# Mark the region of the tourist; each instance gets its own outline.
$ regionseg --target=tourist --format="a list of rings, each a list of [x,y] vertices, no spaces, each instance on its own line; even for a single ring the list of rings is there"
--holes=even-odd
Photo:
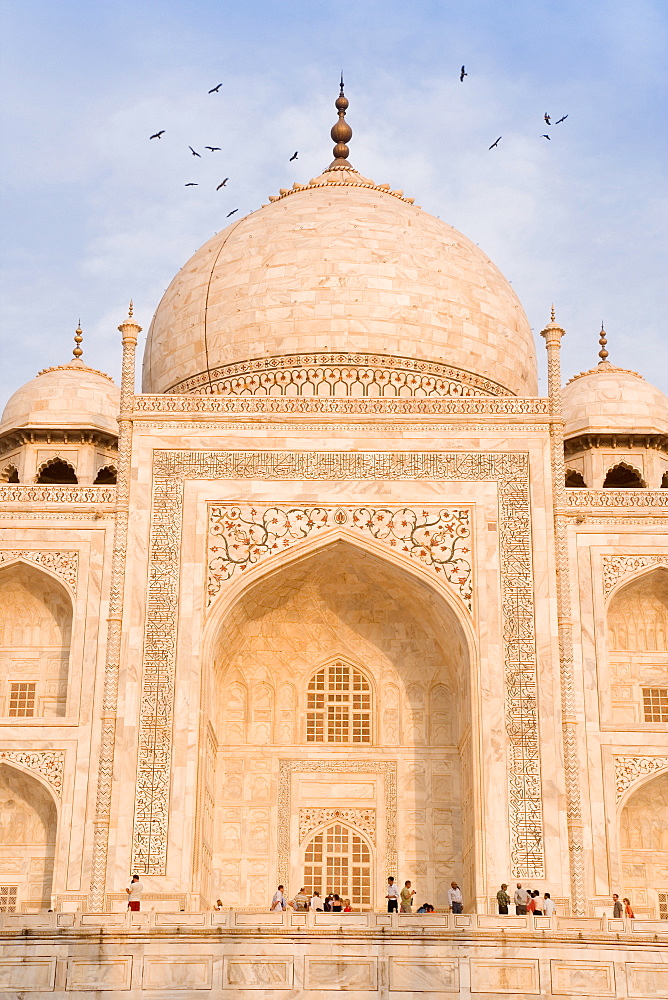
[[[534,890],[533,894],[534,908],[533,910],[534,916],[539,916],[543,915],[543,905],[541,899],[540,894],[538,890]]]
[[[461,914],[463,911],[463,899],[461,890],[456,882],[452,880],[448,893],[448,902],[450,910],[454,914]]]
[[[325,912],[331,912],[332,908],[332,902],[333,896],[329,893],[325,898],[323,906]]]
[[[353,912],[350,899],[346,899],[344,907],[343,912],[348,913]]]
[[[425,913],[429,912],[428,907],[429,904],[425,903],[424,903],[415,911],[419,914]]]
[[[277,890],[273,896],[270,908],[271,911],[283,911],[287,909],[287,901],[284,892],[284,885],[278,885]]]
[[[217,899],[213,909],[215,910],[213,911],[220,911],[223,909],[223,905],[222,901],[223,900]]]
[[[323,912],[322,900],[317,889],[313,894],[309,901],[309,910]]]
[[[342,912],[343,906],[341,899],[339,894],[334,894],[332,899],[331,908],[332,912]]]
[[[556,911],[556,906],[549,892],[545,892],[544,897],[543,910],[543,914],[550,917],[554,915]]]
[[[140,910],[141,897],[144,887],[137,874],[133,874],[131,878],[130,885],[126,888],[126,892],[128,895],[128,910],[136,912]]]
[[[309,899],[304,887],[302,887],[290,903],[290,904],[294,910],[308,910]]]
[[[619,898],[618,894],[614,893],[612,897],[613,901],[613,918],[621,918],[623,915],[623,905]]]
[[[498,913],[501,915],[508,915],[508,908],[510,904],[510,898],[507,892],[508,885],[504,882],[496,895],[498,907]]]
[[[388,901],[387,909],[389,913],[398,911],[400,893],[399,886],[398,888],[393,877],[388,877],[387,882],[387,892],[385,897]]]
[[[407,880],[400,894],[401,904],[401,913],[412,913],[412,898],[417,892],[411,888],[411,881]]]
[[[627,918],[634,918],[634,913],[629,898],[625,897],[623,900],[624,906],[624,916]]]
[[[535,900],[535,895],[533,890],[528,890],[528,897],[526,907],[526,912],[529,916],[534,914],[536,905]]]
[[[514,893],[514,901],[516,909],[516,915],[525,915],[527,912],[527,904],[529,896],[527,890],[522,887],[521,883],[517,883],[516,889]]]

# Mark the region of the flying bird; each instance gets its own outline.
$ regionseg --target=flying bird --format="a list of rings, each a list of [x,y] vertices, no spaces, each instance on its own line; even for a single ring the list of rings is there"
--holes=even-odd
[[[220,89],[223,83],[219,83],[219,84],[209,90],[208,93],[210,94],[219,92]]]
[[[217,186],[216,191],[217,191],[224,187],[229,179],[229,177],[227,177]]]
[[[193,149],[192,146],[190,146],[188,147],[193,155],[197,157],[201,158],[201,154],[200,154]]]
[[[566,114],[556,121],[555,124],[558,124],[563,122],[567,119],[568,115],[569,114]]]
[[[227,215],[228,218],[234,214],[239,210],[237,209],[233,209],[235,210],[230,211]]]
[[[198,183],[196,182],[188,182],[190,183],[186,183],[184,186],[188,187],[189,186],[198,186]]]
[[[542,134],[542,137],[546,138],[547,140],[551,141],[551,136],[547,134]]]
[[[215,151],[220,151],[221,149],[221,147],[217,147],[205,146],[206,149],[212,152]]]
[[[489,151],[490,150],[496,147],[500,141],[502,137],[503,136],[499,136],[495,142],[489,147]]]
[[[297,159],[298,155],[298,151],[294,151],[296,152],[290,157],[290,161],[288,162],[291,162]]]
[[[160,139],[163,134],[164,134],[165,130],[160,130],[162,131],[157,132],[149,137],[150,139],[151,140],[156,138]]]
[[[544,121],[547,123],[545,124],[551,125],[550,116],[547,112],[544,115]]]
[[[464,77],[468,76],[468,74],[465,70],[465,66],[463,64],[461,67],[459,81],[463,83]]]

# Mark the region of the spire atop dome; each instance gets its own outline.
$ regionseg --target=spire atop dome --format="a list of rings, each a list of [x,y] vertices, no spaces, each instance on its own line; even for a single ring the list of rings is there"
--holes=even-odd
[[[343,73],[341,73],[340,86],[340,92],[335,102],[338,114],[338,120],[331,129],[331,138],[336,144],[333,149],[335,159],[328,169],[337,168],[343,168],[350,169],[350,165],[346,162],[349,155],[349,148],[347,144],[353,135],[352,129],[345,119],[346,111],[349,105],[348,100],[345,96],[344,91]]]
[[[607,360],[609,353],[606,348],[607,346],[607,335],[604,329],[604,325],[602,320],[599,341],[600,349],[598,353],[600,360],[598,365],[608,365],[609,363]]]
[[[73,360],[78,360],[83,356],[83,351],[80,345],[81,345],[83,338],[80,319],[79,318],[77,328],[74,335],[75,346],[73,350]]]

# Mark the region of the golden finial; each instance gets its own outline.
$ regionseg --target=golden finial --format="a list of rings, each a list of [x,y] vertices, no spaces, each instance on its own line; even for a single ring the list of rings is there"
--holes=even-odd
[[[601,348],[598,353],[600,360],[599,364],[607,363],[607,360],[609,353],[606,348],[607,342],[607,335],[604,329],[604,325],[602,321],[599,339],[599,343]]]
[[[343,73],[341,73],[340,86],[340,93],[335,102],[335,106],[338,112],[338,120],[332,128],[330,134],[332,139],[336,144],[333,150],[335,159],[332,166],[347,166],[346,161],[349,155],[349,149],[347,144],[350,140],[353,133],[351,127],[345,120],[345,116],[349,103],[344,94],[344,88]]]
[[[554,302],[551,306],[551,322],[554,323],[555,321],[556,316]]]
[[[129,305],[128,313],[128,317],[131,318],[133,317],[133,301],[131,298]]]
[[[73,359],[77,360],[80,359],[83,354],[83,351],[80,346],[83,340],[81,324],[79,319],[77,328],[75,334],[74,339],[76,347],[73,350]]]

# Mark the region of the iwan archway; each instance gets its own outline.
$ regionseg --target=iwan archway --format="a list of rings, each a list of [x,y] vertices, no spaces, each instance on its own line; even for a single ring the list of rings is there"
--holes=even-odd
[[[205,761],[199,799],[199,892],[231,906],[264,906],[278,879],[295,891],[302,885],[348,896],[357,909],[382,905],[387,874],[414,881],[420,901],[444,906],[450,880],[458,879],[470,900],[475,896],[474,851],[476,749],[478,741],[471,696],[471,643],[465,622],[466,611],[421,577],[419,572],[339,538],[251,581],[215,626],[203,688]]]

